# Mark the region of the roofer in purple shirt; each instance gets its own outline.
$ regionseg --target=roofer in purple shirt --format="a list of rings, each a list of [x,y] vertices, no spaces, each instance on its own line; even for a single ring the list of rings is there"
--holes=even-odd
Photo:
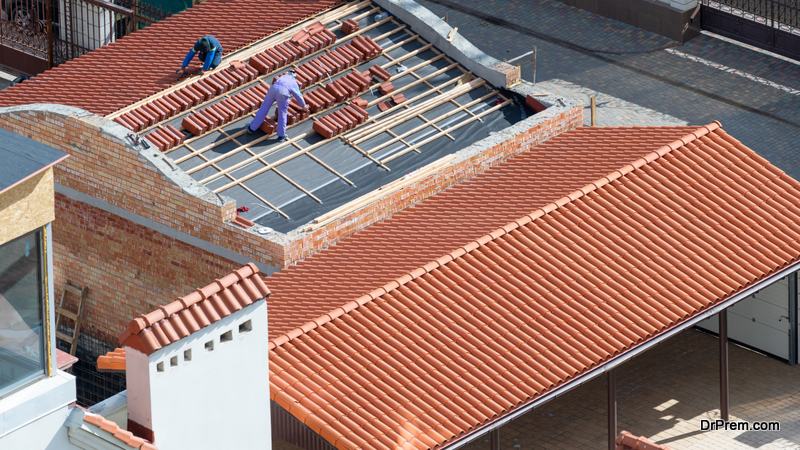
[[[303,109],[309,109],[301,94],[296,79],[296,74],[294,70],[290,70],[289,74],[280,76],[270,88],[264,99],[263,103],[257,112],[252,122],[251,121],[247,128],[248,133],[253,133],[264,121],[273,103],[277,102],[277,130],[278,142],[282,142],[286,140],[286,134],[287,112],[290,101],[290,95],[294,97]]]

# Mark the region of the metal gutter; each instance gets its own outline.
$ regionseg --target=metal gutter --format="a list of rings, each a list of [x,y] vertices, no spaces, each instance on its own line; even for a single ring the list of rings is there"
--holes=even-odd
[[[514,420],[541,405],[571,390],[620,365],[703,320],[731,306],[776,282],[788,274],[792,273],[800,264],[799,260],[772,274],[730,298],[696,315],[671,329],[656,335],[648,341],[638,345],[570,381],[563,385],[537,398],[531,402],[459,438],[451,443],[442,445],[440,449],[453,450],[471,442],[475,439]]]

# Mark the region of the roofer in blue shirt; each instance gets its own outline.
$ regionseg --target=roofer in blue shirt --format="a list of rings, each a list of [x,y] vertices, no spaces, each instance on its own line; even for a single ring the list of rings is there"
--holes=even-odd
[[[191,50],[187,54],[182,64],[182,68],[177,71],[178,75],[181,76],[185,73],[186,68],[197,53],[199,59],[204,63],[201,72],[202,73],[210,69],[216,68],[221,62],[221,58],[223,49],[219,41],[213,36],[208,35],[201,38],[196,42]]]
[[[273,103],[277,103],[277,130],[278,142],[282,142],[286,140],[286,133],[287,113],[290,100],[290,95],[294,97],[303,109],[309,108],[301,95],[299,86],[296,80],[296,72],[290,69],[289,73],[278,78],[270,88],[254,118],[247,128],[248,133],[254,133],[264,121]]]

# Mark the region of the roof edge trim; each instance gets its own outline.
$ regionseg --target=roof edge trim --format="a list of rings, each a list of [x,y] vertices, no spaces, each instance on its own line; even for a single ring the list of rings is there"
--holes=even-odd
[[[64,156],[45,166],[28,175],[7,187],[7,188],[0,190],[0,195],[1,195],[17,186],[34,177],[62,162],[71,156],[70,154],[65,154]]]
[[[496,229],[450,252],[435,260],[409,272],[355,300],[358,306],[345,308],[347,313],[374,300],[383,295],[394,290],[415,279],[499,238],[524,225],[544,216],[601,188],[624,176],[640,167],[644,166],[697,139],[721,128],[720,121],[714,121],[710,124],[699,127],[693,132],[640,158],[605,176],[550,203],[519,219],[515,220],[504,226]],[[333,320],[334,314],[327,313],[269,341],[269,350],[272,350]]]

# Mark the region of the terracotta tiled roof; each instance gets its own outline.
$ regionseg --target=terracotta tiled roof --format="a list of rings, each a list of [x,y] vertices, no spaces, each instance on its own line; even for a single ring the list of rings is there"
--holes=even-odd
[[[116,423],[101,416],[84,410],[85,414],[84,419],[85,422],[95,425],[112,434],[129,446],[136,449],[147,450],[158,450],[156,446],[148,441],[134,435],[130,432],[119,427]]]
[[[589,183],[693,131],[697,127],[651,127],[647,128],[580,128],[558,136],[535,148],[397,214],[269,278],[268,282],[272,295],[269,302],[269,331],[272,338],[287,332],[328,312],[478,237]]]
[[[126,363],[125,348],[118,348],[110,352],[97,358],[97,369],[100,371],[119,371],[124,372],[126,369]]]
[[[175,70],[179,68],[183,58],[199,37],[210,34],[218,38],[227,54],[337,4],[342,0],[312,0],[296,1],[274,0],[209,0],[99,49],[40,74],[29,80],[0,92],[0,107],[36,103],[56,103],[78,107],[100,115],[106,115],[176,84]]]
[[[259,300],[269,296],[270,292],[261,277],[258,269],[252,262],[220,279],[150,313],[139,316],[130,323],[128,329],[120,335],[120,344],[136,349],[148,354],[179,340]]]
[[[547,205],[405,275],[310,324],[270,342],[270,397],[339,449],[431,449],[502,416],[621,353],[632,349],[800,258],[800,184],[726,134],[714,122]]]

